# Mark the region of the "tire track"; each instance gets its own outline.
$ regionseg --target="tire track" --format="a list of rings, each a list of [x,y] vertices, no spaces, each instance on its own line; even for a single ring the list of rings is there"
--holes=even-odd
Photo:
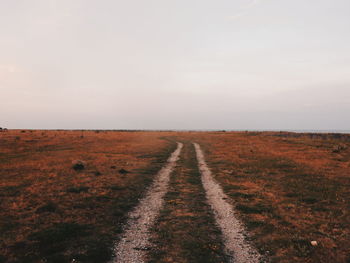
[[[202,184],[206,192],[207,199],[214,212],[216,221],[220,228],[223,234],[226,253],[232,256],[231,262],[240,263],[257,263],[263,261],[261,256],[256,249],[251,246],[245,239],[246,232],[242,224],[236,216],[232,205],[227,202],[228,197],[224,193],[220,185],[214,180],[210,171],[205,161],[204,155],[200,147],[196,142],[194,145],[198,162],[198,166],[201,173]]]
[[[153,225],[164,203],[163,199],[168,190],[168,184],[170,179],[170,175],[175,166],[181,152],[183,145],[182,143],[177,143],[177,148],[171,155],[168,160],[166,165],[160,170],[151,186],[148,190],[145,196],[136,207],[134,210],[129,213],[129,218],[123,233],[121,239],[115,248],[115,257],[111,262],[126,263],[136,263],[143,262],[145,251],[149,249],[150,244],[149,239],[149,230]]]
[[[165,204],[153,228],[151,240],[153,245],[151,250],[147,256],[147,262],[158,263],[162,262],[195,263],[220,263],[227,262],[223,244],[221,236],[221,232],[215,221],[215,218],[211,208],[207,202],[199,171],[197,165],[197,161],[195,151],[191,143],[185,142],[179,162],[171,177],[169,184],[169,190],[164,198]]]

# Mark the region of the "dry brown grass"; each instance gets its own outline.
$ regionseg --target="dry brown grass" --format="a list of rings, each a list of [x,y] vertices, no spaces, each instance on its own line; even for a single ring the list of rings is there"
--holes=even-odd
[[[154,132],[34,131],[11,130],[0,134],[0,261],[19,262],[67,262],[74,258],[82,262],[104,262],[111,255],[110,247],[117,237],[126,214],[135,204],[175,146],[175,142],[161,138],[169,138],[187,142],[199,142],[206,153],[206,158],[213,174],[223,187],[226,193],[234,199],[241,217],[251,234],[252,240],[260,250],[274,262],[331,262],[344,263],[349,262],[350,232],[350,197],[350,143],[349,136],[320,135],[281,133],[208,132]],[[187,225],[198,221],[191,215],[198,212],[189,210],[168,212],[162,216],[193,218]],[[83,171],[72,170],[73,160],[82,160],[87,165]],[[184,165],[195,166],[184,162],[190,158],[187,150],[186,160],[180,161]],[[311,246],[311,240],[318,241],[318,246]],[[121,168],[131,173],[118,173]],[[182,179],[188,176],[183,169]],[[185,190],[180,194],[194,194]],[[190,209],[191,203],[189,198],[186,204]],[[169,201],[175,198],[168,196]]]
[[[269,256],[273,262],[349,262],[350,248],[350,217],[349,213],[350,193],[350,144],[349,136],[341,136],[337,138],[322,136],[313,137],[306,134],[270,133],[225,133],[202,133],[189,135],[205,147],[209,164],[212,168],[217,179],[223,186],[225,190],[235,201],[242,218],[252,235],[253,240],[262,252]],[[309,243],[315,239],[319,245],[314,247]]]
[[[101,259],[109,257],[111,243],[124,219],[126,212],[136,203],[138,198],[166,159],[173,148],[172,143],[161,139],[159,133],[143,132],[47,131],[26,131],[12,130],[0,133],[0,193],[1,197],[0,210],[0,254],[4,260],[23,262],[38,262],[46,260],[50,262],[68,262],[74,257],[86,262],[102,262],[102,260],[93,261],[94,253]],[[72,167],[73,160],[82,160],[85,164],[85,169],[76,172]],[[124,169],[130,173],[121,173],[119,169]],[[71,236],[68,232],[75,232],[77,236]],[[88,255],[92,260],[83,259]],[[105,250],[98,246],[106,246]],[[44,243],[59,243],[49,245]]]

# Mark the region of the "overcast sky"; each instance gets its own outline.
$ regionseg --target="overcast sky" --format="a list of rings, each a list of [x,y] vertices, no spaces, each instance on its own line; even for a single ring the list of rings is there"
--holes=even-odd
[[[350,129],[350,0],[145,0],[0,0],[0,126],[11,128],[164,129]]]

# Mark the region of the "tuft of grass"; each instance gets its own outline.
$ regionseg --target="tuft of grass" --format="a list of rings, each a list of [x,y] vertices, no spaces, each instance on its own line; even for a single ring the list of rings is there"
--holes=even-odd
[[[0,256],[0,263],[6,263],[7,262],[7,258],[5,256],[1,255]]]
[[[37,232],[35,232],[29,235],[29,240],[32,240],[37,242],[41,245],[45,247],[48,246],[53,243],[58,243],[79,237],[87,234],[88,227],[87,225],[83,225],[76,223],[58,223],[49,228],[44,229]]]
[[[0,187],[0,197],[14,197],[19,195],[20,194],[23,187],[21,186],[2,186],[4,187]]]
[[[247,220],[246,225],[248,229],[249,230],[250,230],[260,227],[264,226],[266,223],[263,221],[256,221],[252,220],[254,221],[248,221]]]
[[[0,218],[0,237],[2,237],[6,236],[11,235],[12,231],[13,231],[17,228],[19,224],[18,224],[17,220],[14,219],[16,218],[10,217],[6,218]]]
[[[260,203],[253,205],[246,205],[240,204],[236,205],[236,208],[240,211],[247,214],[257,214],[270,213],[272,212],[272,208],[267,206],[266,204],[258,204]]]
[[[118,172],[121,174],[126,174],[130,173],[130,172],[122,168],[122,170],[121,168]]]
[[[232,197],[246,199],[252,199],[257,197],[257,194],[244,193],[240,192],[233,192],[235,193],[231,193],[230,196]]]
[[[113,185],[109,187],[110,189],[114,191],[119,191],[124,190],[127,188],[122,186],[117,185]]]
[[[85,165],[82,163],[76,163],[71,167],[76,171],[80,171],[85,169]]]
[[[48,202],[48,203],[40,207],[36,210],[36,213],[51,212],[56,212],[58,207],[57,206],[56,204],[52,202]]]
[[[91,237],[86,241],[85,242],[83,249],[82,248],[83,253],[79,253],[71,255],[71,260],[74,259],[75,261],[82,262],[95,263],[106,262],[110,260],[112,256],[112,249],[109,243],[109,237],[101,235],[97,238],[95,237]]]
[[[75,193],[88,192],[88,191],[90,187],[85,186],[82,186],[78,187],[71,187],[67,189],[67,192],[71,193]]]
[[[55,224],[50,227],[46,228],[30,234],[27,239],[33,242],[27,249],[31,256],[21,255],[20,262],[37,262],[43,259],[48,262],[69,262],[67,257],[64,253],[69,247],[73,248],[74,244],[78,244],[80,239],[88,235],[91,228],[90,226],[72,222],[70,223],[59,223]]]
[[[239,185],[228,184],[224,186],[225,190],[228,191],[240,190],[244,190],[246,188],[240,185]]]
[[[92,173],[96,176],[101,176],[103,174],[101,173],[102,172],[96,171]]]

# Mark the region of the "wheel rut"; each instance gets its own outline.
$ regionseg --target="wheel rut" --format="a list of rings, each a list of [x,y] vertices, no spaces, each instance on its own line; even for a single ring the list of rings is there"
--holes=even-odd
[[[124,233],[115,248],[115,258],[110,262],[130,263],[153,262],[209,262],[214,263],[219,262],[252,263],[265,262],[257,251],[246,239],[246,233],[242,223],[238,219],[233,207],[221,187],[214,179],[206,163],[203,153],[198,143],[185,143],[178,143],[177,149],[173,152],[166,164],[159,172],[145,196],[129,214],[129,218],[124,228]],[[178,158],[182,151],[182,159]]]
[[[246,237],[246,233],[243,225],[237,217],[232,205],[228,202],[228,198],[224,193],[221,187],[214,179],[206,163],[203,153],[198,143],[194,143],[198,162],[198,166],[201,173],[201,177],[204,188],[206,192],[207,200],[214,212],[216,221],[220,228],[224,239],[225,249],[232,257],[231,262],[240,263],[258,263],[264,261],[256,249],[247,242]]]
[[[165,197],[165,205],[153,229],[153,248],[150,252],[147,262],[179,262],[184,263],[205,262],[218,263],[227,261],[224,253],[220,230],[215,222],[214,216],[210,207],[207,203],[205,193],[201,181],[194,149],[191,143],[189,142],[184,144],[182,157],[170,180],[169,187],[169,191]]]
[[[153,225],[164,203],[163,199],[168,189],[168,184],[170,179],[170,175],[174,168],[181,152],[183,145],[182,143],[178,143],[177,148],[170,156],[165,166],[160,170],[145,196],[134,209],[128,214],[129,218],[123,233],[121,239],[115,248],[115,257],[111,262],[130,263],[144,262],[145,251],[149,249],[149,230]]]

